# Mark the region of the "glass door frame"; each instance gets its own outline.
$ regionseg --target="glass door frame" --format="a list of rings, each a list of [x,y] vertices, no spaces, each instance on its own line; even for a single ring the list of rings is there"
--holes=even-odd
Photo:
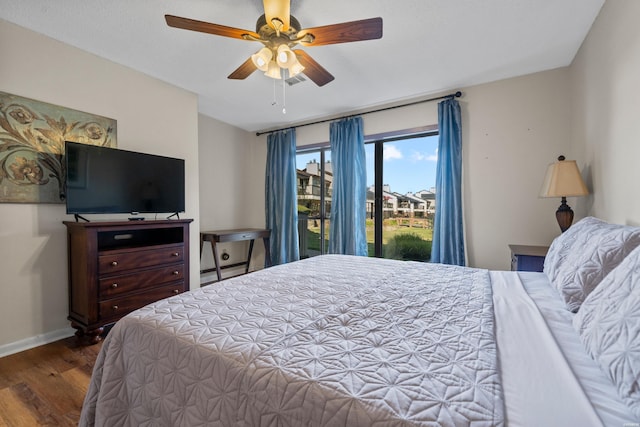
[[[374,227],[374,257],[383,258],[383,179],[384,143],[426,137],[437,136],[439,133],[437,125],[427,126],[422,128],[384,134],[378,134],[365,138],[365,144],[374,144],[374,207],[373,211]]]
[[[374,144],[374,183],[375,187],[374,198],[374,209],[372,213],[374,221],[374,254],[368,255],[383,258],[383,177],[383,155],[384,143],[389,142],[435,136],[439,135],[438,125],[436,124],[396,131],[381,133],[365,136],[365,144]],[[324,142],[296,147],[296,155],[319,152],[321,169],[320,176],[322,184],[320,190],[321,205],[319,216],[310,219],[316,219],[320,221],[320,254],[327,254],[327,240],[325,239],[326,221],[330,219],[330,213],[326,212],[325,170],[326,160],[325,152],[332,150],[329,142]]]
[[[329,143],[321,143],[297,147],[296,151],[296,155],[304,154],[319,153],[320,157],[319,161],[320,169],[320,179],[321,183],[320,188],[320,204],[319,215],[316,217],[310,217],[307,219],[314,219],[319,221],[320,227],[320,243],[319,241],[320,254],[327,254],[327,239],[325,238],[326,226],[326,221],[330,219],[330,212],[326,213],[326,177],[325,173],[326,157],[326,151],[330,151]]]

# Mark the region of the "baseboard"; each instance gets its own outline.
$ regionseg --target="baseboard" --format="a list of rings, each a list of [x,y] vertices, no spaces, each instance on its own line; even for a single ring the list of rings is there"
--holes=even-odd
[[[38,335],[14,342],[2,345],[0,345],[0,357],[2,357],[17,353],[60,340],[75,335],[75,329],[69,327],[67,328],[61,329]]]
[[[222,271],[223,280],[225,279],[244,274],[245,268],[243,264],[242,266],[237,266],[226,269]],[[211,284],[217,282],[217,276],[215,271],[211,272],[201,273],[200,278],[200,284],[199,282],[200,287]]]

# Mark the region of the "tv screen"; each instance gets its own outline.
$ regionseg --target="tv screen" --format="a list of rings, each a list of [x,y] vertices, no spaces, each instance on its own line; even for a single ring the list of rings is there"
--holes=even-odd
[[[117,149],[71,142],[66,142],[65,163],[66,167],[66,210],[68,214],[140,213],[178,213],[185,211],[185,164],[183,159],[172,158]]]

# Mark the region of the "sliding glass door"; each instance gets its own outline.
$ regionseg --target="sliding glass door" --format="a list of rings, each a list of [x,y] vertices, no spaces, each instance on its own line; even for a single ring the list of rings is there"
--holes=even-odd
[[[303,151],[298,153],[296,158],[298,206],[298,227],[300,247],[300,259],[326,253],[328,246],[333,176],[331,166],[330,151],[327,147],[310,151]]]
[[[409,260],[428,261],[430,257],[433,221],[435,210],[435,177],[438,137],[437,130],[404,136],[397,136],[375,140],[366,143],[365,148],[367,159],[367,181],[366,226],[369,256]],[[328,246],[333,178],[330,148],[323,146],[309,149],[299,149],[296,156],[300,253],[301,259],[326,253]]]
[[[407,260],[426,261],[430,259],[435,207],[435,176],[438,138],[436,131],[422,134],[375,141],[366,146],[368,178],[367,217],[367,234],[370,256]]]

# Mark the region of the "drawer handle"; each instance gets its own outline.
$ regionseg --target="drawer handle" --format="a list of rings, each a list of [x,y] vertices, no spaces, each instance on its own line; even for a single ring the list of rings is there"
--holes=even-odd
[[[118,305],[113,305],[112,309],[115,311],[118,310],[119,306],[118,308]]]
[[[118,284],[117,283],[113,283],[111,286],[112,289],[114,289],[118,288]]]
[[[118,265],[118,262],[117,261],[113,261],[109,264],[114,267]]]
[[[179,256],[179,252],[176,252],[172,253],[172,256],[177,257]]]
[[[179,294],[179,290],[178,289],[174,289],[173,292],[173,294]]]
[[[179,271],[176,270],[175,272],[174,270],[172,274],[175,275],[179,275]]]

